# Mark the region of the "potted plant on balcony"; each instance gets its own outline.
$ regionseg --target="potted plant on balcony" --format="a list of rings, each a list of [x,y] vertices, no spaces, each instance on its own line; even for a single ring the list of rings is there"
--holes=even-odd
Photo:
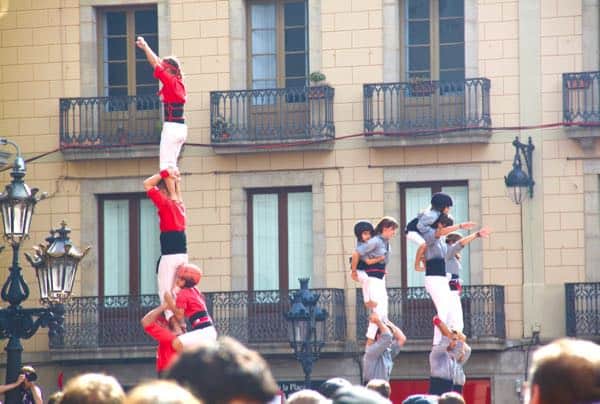
[[[326,87],[327,83],[325,81],[326,77],[321,71],[315,71],[310,74],[309,78],[311,85],[309,88],[309,99],[318,99],[325,98],[326,92]]]
[[[230,128],[230,124],[223,115],[219,114],[212,123],[212,130],[213,138],[220,141],[225,141],[229,140],[230,136],[229,130]]]
[[[426,76],[413,76],[410,80],[410,96],[422,97],[429,96],[435,92],[436,88],[435,84]]]

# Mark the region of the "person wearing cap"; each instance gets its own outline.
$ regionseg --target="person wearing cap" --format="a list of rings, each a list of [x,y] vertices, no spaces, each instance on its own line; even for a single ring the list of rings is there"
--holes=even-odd
[[[354,252],[352,258],[352,271],[356,270],[361,257],[366,257],[380,259],[380,257],[385,257],[379,263],[365,270],[368,276],[370,299],[378,303],[373,309],[384,322],[388,319],[388,296],[385,282],[386,266],[389,260],[390,250],[389,241],[395,234],[398,227],[397,221],[393,217],[386,216],[379,221],[375,229],[375,236],[358,246]],[[366,335],[367,339],[374,339],[376,333],[378,328],[375,324],[369,323]]]
[[[367,384],[370,380],[377,379],[389,381],[393,365],[393,360],[399,353],[407,338],[400,329],[388,320],[384,321],[377,313],[372,313],[369,319],[372,323],[377,325],[378,331],[373,339],[367,339],[365,346],[365,352],[363,358],[363,381]]]
[[[177,163],[180,152],[187,137],[188,130],[185,123],[184,106],[187,100],[187,96],[179,61],[175,56],[169,56],[161,59],[154,52],[142,36],[138,36],[136,42],[137,47],[144,51],[147,59],[154,71],[154,76],[163,84],[158,94],[162,99],[164,110],[164,119],[161,137],[159,155],[159,166],[161,171],[171,168],[177,170]],[[172,179],[167,179],[166,184],[170,192],[175,192],[174,185]]]
[[[175,273],[178,267],[188,263],[186,231],[186,211],[180,190],[180,179],[179,174],[176,170],[169,168],[147,178],[143,183],[147,195],[156,207],[159,218],[161,255],[158,262],[157,274],[158,294],[162,304],[165,292],[172,291],[175,278]],[[174,194],[165,186],[165,178],[174,178],[176,186]],[[168,321],[173,322],[172,318],[173,314],[170,309],[165,311],[165,316]],[[171,326],[176,329],[181,326],[174,322]]]
[[[329,379],[322,383],[318,390],[324,397],[331,399],[335,393],[339,388],[343,387],[347,387],[352,385],[349,380],[339,377],[335,377]]]
[[[30,366],[23,366],[21,369],[17,379],[15,382],[4,385],[0,385],[0,394],[5,393],[14,389],[18,389],[16,396],[18,403],[31,404],[43,404],[43,399],[41,389],[35,383],[38,377],[34,368]]]
[[[179,267],[176,272],[176,279],[175,284],[178,290],[175,290],[176,294],[176,300],[173,300],[171,292],[165,292],[165,301],[174,314],[177,320],[181,322],[185,319],[189,321],[192,329],[178,337],[183,345],[184,349],[195,349],[204,341],[215,341],[217,338],[217,333],[207,309],[205,299],[203,295],[196,287],[200,280],[202,275],[200,268],[192,264],[186,264]]]
[[[354,232],[357,242],[355,252],[351,258],[351,275],[352,279],[360,283],[362,288],[363,298],[365,305],[368,309],[373,309],[378,304],[371,295],[369,285],[369,274],[383,266],[382,261],[386,258],[383,255],[375,257],[371,254],[367,255],[360,255],[361,248],[374,236],[374,228],[372,224],[365,220],[360,220],[354,226]]]
[[[480,230],[464,237],[459,232],[453,232],[447,235],[445,239],[447,247],[445,261],[446,273],[450,275],[450,279],[449,284],[450,292],[448,316],[447,321],[448,326],[453,329],[462,332],[464,328],[463,314],[460,296],[462,289],[462,283],[460,279],[460,272],[462,268],[460,251],[467,245],[474,240],[478,238],[485,238],[491,233],[488,227],[482,227]]]

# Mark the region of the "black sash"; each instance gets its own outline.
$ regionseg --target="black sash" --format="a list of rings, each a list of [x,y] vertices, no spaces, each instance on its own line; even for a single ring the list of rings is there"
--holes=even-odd
[[[445,264],[445,260],[442,258],[434,258],[426,261],[426,276],[446,276]]]
[[[161,254],[164,255],[179,254],[183,254],[187,253],[186,240],[186,236],[185,232],[181,231],[172,231],[168,232],[161,232],[160,236]]]

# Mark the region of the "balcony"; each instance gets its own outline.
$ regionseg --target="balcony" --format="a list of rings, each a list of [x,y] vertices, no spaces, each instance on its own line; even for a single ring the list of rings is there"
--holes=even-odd
[[[565,283],[566,323],[566,334],[571,337],[599,340],[600,334],[600,283]]]
[[[155,347],[155,342],[143,332],[140,321],[144,314],[159,304],[158,296],[154,295],[136,296],[82,297],[72,298],[65,306],[64,335],[50,338],[50,348],[53,352],[118,348],[128,348],[134,350],[145,347],[151,348]],[[219,334],[232,336],[246,344],[264,347],[269,344],[280,348],[289,354],[288,325],[283,313],[290,309],[289,296],[294,292],[266,291],[256,292],[235,291],[231,292],[211,292],[205,293],[206,302]],[[330,314],[325,321],[326,341],[331,344],[346,341],[346,324],[344,291],[340,289],[315,289],[320,295],[319,304]]]
[[[313,150],[330,149],[335,135],[333,112],[334,89],[328,86],[318,86],[234,91],[214,91],[210,93],[211,144],[216,153],[240,153],[267,150],[271,151],[282,150]]]
[[[600,71],[595,71],[591,72],[563,73],[563,124],[570,126],[566,134],[570,137],[578,140],[583,148],[593,148],[595,139],[600,136],[600,132],[596,127],[600,126]]]
[[[474,285],[472,286],[464,286],[461,298],[464,321],[464,333],[469,337],[470,341],[485,342],[502,342],[506,338],[504,304],[504,287],[495,285]],[[390,320],[401,328],[409,340],[425,340],[429,343],[433,336],[433,328],[432,319],[435,314],[435,310],[432,300],[423,287],[412,287],[408,288],[388,288],[389,303],[388,310]],[[363,301],[361,289],[357,289],[356,307],[357,323],[357,338],[364,339],[368,323],[367,314]]]
[[[139,96],[74,98],[60,98],[60,147],[66,160],[135,158],[142,157],[157,157],[160,140],[160,133],[162,128],[161,103],[157,95],[141,95]]]
[[[490,80],[485,78],[474,78],[456,82],[428,81],[369,84],[363,85],[364,129],[367,140],[372,147],[407,146],[466,143],[487,143],[491,135],[490,100]]]

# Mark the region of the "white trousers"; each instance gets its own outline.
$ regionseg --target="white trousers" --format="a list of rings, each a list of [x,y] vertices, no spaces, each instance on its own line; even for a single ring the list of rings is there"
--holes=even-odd
[[[367,274],[364,270],[358,270],[357,272],[357,276],[362,288],[362,291],[364,303],[366,303],[371,300],[375,300],[371,298],[369,288],[369,278]]]
[[[368,286],[371,300],[377,301],[377,306],[373,310],[383,321],[387,321],[388,317],[388,297],[385,283],[385,279],[380,279],[373,277],[368,277]],[[366,337],[373,340],[379,327],[374,323],[369,322],[368,331],[367,329]]]
[[[177,168],[177,162],[182,147],[187,137],[187,125],[185,124],[173,122],[164,122],[161,134],[160,149],[159,157],[160,163],[160,171],[169,168]]]
[[[448,315],[450,308],[450,289],[448,283],[448,278],[445,276],[425,276],[425,287],[432,299],[436,309],[437,314],[441,321],[448,325],[449,320]],[[434,326],[434,330],[433,345],[438,345],[441,341],[442,336],[441,332],[437,326]]]
[[[172,293],[177,268],[181,265],[188,263],[188,254],[169,254],[167,255],[162,255],[159,262],[157,278],[158,284],[158,292],[161,303],[164,303],[164,296],[165,292]],[[164,313],[167,320],[173,315],[172,311],[166,309]]]
[[[458,331],[463,332],[464,326],[463,314],[460,296],[459,292],[454,290],[450,291],[449,305],[448,322],[448,326],[453,329]]]
[[[214,326],[210,326],[205,328],[191,331],[185,333],[178,336],[183,346],[184,351],[195,350],[199,348],[205,342],[216,341],[217,337],[217,332]]]

